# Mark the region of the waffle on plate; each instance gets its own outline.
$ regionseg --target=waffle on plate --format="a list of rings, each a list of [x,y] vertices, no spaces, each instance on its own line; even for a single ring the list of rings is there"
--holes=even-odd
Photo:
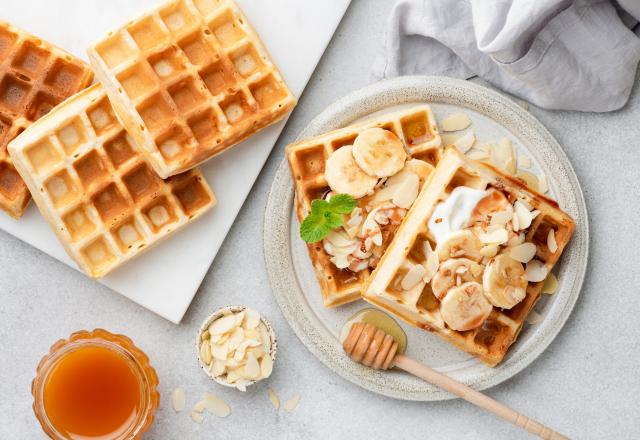
[[[502,360],[510,346],[516,339],[525,319],[540,296],[544,280],[560,257],[574,230],[574,222],[556,203],[528,187],[521,181],[490,165],[472,160],[450,146],[430,177],[363,290],[364,299],[391,312],[413,325],[435,333],[455,346],[477,357],[486,365],[495,366]]]
[[[189,169],[232,146],[285,116],[296,102],[257,34],[233,0],[171,0],[115,31],[89,49],[88,53],[97,76],[104,85],[118,115],[124,126],[140,147],[140,151],[161,177],[165,178]]]
[[[23,177],[41,212],[51,226],[69,254],[87,274],[93,277],[101,277],[201,215],[215,204],[215,197],[200,172],[193,170],[163,181],[154,172],[133,147],[133,141],[118,122],[102,86],[96,84],[71,98],[32,125],[8,146],[19,174]]]
[[[306,244],[321,290],[324,306],[332,307],[359,299],[362,286],[393,236],[395,231],[426,179],[441,156],[441,141],[432,112],[428,105],[419,105],[408,109],[374,117],[366,121],[292,144],[287,147],[287,155],[295,185],[296,212],[301,223],[310,212],[313,199],[329,199],[333,194],[344,193],[352,195],[357,201],[357,206],[345,221],[345,227],[331,233],[322,241]],[[354,155],[369,148],[376,152],[376,141],[395,146],[397,150],[385,152],[385,157],[363,154],[359,156],[359,166]]]
[[[29,191],[15,169],[7,150],[7,144],[33,122],[48,112],[59,103],[89,85],[94,77],[89,66],[65,51],[5,22],[0,22],[0,207],[13,217],[18,218],[22,215],[30,199]]]

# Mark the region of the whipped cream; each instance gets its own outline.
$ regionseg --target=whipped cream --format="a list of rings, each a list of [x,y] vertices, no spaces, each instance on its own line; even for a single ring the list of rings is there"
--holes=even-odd
[[[428,226],[430,231],[436,240],[436,243],[440,243],[447,239],[451,234],[467,227],[472,213],[479,201],[489,195],[488,191],[473,188],[464,186],[459,186],[453,190],[446,200],[437,204],[431,217],[428,222]]]

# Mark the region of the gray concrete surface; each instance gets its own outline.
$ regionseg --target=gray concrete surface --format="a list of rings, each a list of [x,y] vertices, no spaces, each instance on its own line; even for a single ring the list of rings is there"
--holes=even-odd
[[[319,66],[181,325],[175,326],[12,237],[0,231],[0,439],[38,439],[43,437],[31,411],[30,383],[38,361],[54,341],[78,329],[101,327],[130,335],[149,355],[161,379],[162,405],[147,439],[178,439],[351,438],[355,439],[408,438],[502,439],[529,438],[524,433],[460,400],[437,403],[401,402],[371,394],[343,380],[323,366],[301,344],[285,322],[269,290],[262,254],[261,232],[264,208],[272,177],[283,156],[283,149],[321,109],[345,94],[370,82],[369,68],[380,44],[383,26],[392,2],[387,0],[354,0]],[[640,206],[640,96],[636,86],[630,103],[621,111],[603,115],[530,109],[560,141],[572,162],[583,187],[590,215],[592,242],[589,269],[581,297],[563,331],[545,353],[522,373],[487,393],[577,439],[640,438],[640,376],[638,372],[640,256],[638,213]],[[221,388],[208,380],[196,364],[192,340],[201,321],[218,306],[240,303],[250,305],[267,315],[280,335],[280,349],[276,369],[268,383],[256,385],[246,394]],[[204,390],[211,390],[229,402],[234,413],[224,420],[209,416],[201,426],[190,421],[188,412],[175,414],[168,403],[171,390],[180,385],[187,390],[187,406],[193,405]],[[275,412],[265,392],[270,385],[284,399],[300,393],[300,404],[293,413]]]

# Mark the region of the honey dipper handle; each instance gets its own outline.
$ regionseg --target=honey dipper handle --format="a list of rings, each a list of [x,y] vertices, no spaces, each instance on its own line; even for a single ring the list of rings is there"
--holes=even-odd
[[[569,440],[565,436],[523,415],[501,403],[473,389],[410,358],[403,355],[396,355],[393,362],[395,366],[422,379],[454,394],[462,398],[475,405],[491,412],[541,438],[547,440]]]

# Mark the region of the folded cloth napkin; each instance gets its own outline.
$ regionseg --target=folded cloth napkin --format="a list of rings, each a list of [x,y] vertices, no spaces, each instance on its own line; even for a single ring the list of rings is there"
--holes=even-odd
[[[374,76],[379,78],[415,74],[435,74],[466,78],[477,75],[506,91],[544,108],[602,112],[618,109],[627,102],[640,58],[640,39],[627,26],[636,25],[640,8],[636,0],[620,0],[620,6],[608,0],[400,0],[395,5],[389,19],[384,49],[374,64]],[[628,2],[628,13],[622,19],[619,12]]]

